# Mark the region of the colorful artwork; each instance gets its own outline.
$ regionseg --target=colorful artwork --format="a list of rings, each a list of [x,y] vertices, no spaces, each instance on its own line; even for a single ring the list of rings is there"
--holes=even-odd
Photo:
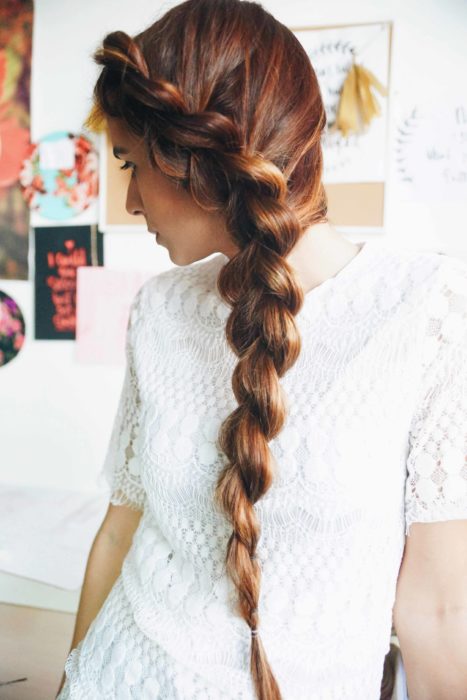
[[[74,339],[76,332],[76,305],[77,269],[81,266],[103,265],[103,234],[97,231],[97,225],[91,226],[69,226],[39,227],[35,228],[35,339]]]
[[[28,256],[29,210],[22,196],[18,178],[21,165],[29,145],[30,113],[30,85],[33,9],[33,0],[3,0],[1,8],[0,37],[0,277],[4,279],[28,279]]]
[[[31,209],[36,211],[46,218],[57,220],[68,219],[82,212],[98,194],[98,160],[97,153],[92,144],[85,136],[61,131],[47,135],[36,144],[31,144],[19,176],[24,198]]]
[[[23,346],[25,337],[25,323],[23,315],[18,305],[12,297],[0,290],[0,367],[8,363],[16,356]]]
[[[28,130],[18,126],[13,119],[8,119],[4,121],[0,121],[0,188],[8,187],[17,183],[22,163],[28,152],[29,148],[29,134]]]

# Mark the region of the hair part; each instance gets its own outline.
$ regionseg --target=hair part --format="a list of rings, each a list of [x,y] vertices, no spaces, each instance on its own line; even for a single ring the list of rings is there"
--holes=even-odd
[[[226,339],[238,358],[231,384],[238,406],[222,423],[218,444],[229,460],[218,479],[214,497],[233,527],[224,562],[237,591],[239,612],[252,631],[250,668],[258,700],[280,700],[282,696],[261,641],[258,610],[262,572],[256,553],[261,528],[254,505],[269,489],[274,478],[273,460],[268,444],[283,428],[287,414],[287,402],[280,380],[300,356],[301,338],[294,318],[302,306],[305,296],[286,257],[311,224],[327,221],[327,200],[321,179],[323,165],[320,139],[327,120],[317,78],[306,52],[294,34],[256,2],[245,0],[184,0],[134,38],[119,30],[107,35],[93,57],[103,68],[94,87],[94,106],[87,123],[92,128],[100,128],[106,115],[121,118],[131,132],[144,139],[151,162],[170,178],[181,183],[202,208],[224,212],[228,231],[240,251],[221,268],[216,284],[222,297],[232,308],[226,323]]]

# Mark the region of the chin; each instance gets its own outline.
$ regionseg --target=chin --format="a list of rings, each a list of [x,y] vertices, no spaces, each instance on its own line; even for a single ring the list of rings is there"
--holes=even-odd
[[[170,260],[179,266],[187,266],[199,261],[201,261],[208,257],[212,254],[212,252],[204,253],[206,254],[192,252],[191,254],[189,253],[181,254],[177,256],[177,254],[172,252],[168,249]]]
[[[172,252],[169,248],[167,248],[170,260],[176,265],[179,266],[185,266],[191,264],[191,260],[187,260],[180,256],[177,256],[177,254]]]

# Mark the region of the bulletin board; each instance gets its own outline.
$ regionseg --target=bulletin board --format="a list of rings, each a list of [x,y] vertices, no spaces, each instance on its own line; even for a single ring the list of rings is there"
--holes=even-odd
[[[388,97],[377,96],[382,113],[372,121],[366,133],[344,136],[340,133],[325,134],[322,142],[324,161],[323,182],[328,199],[328,214],[330,221],[344,231],[382,231],[384,224],[385,192],[388,169]],[[391,54],[392,22],[375,22],[371,23],[291,28],[306,50],[318,78],[329,125],[335,120],[339,91],[352,62],[352,48],[357,61],[372,71],[389,90]],[[130,170],[120,171],[121,161],[113,157],[111,140],[103,132],[100,163],[101,201],[99,227],[102,231],[122,230],[146,230],[144,217],[129,214],[125,209],[127,187],[131,174]]]
[[[380,231],[384,228],[385,191],[389,170],[388,155],[389,98],[376,94],[382,113],[372,121],[366,133],[344,136],[339,132],[331,134],[326,132],[322,142],[324,163],[323,182],[328,199],[328,213],[330,221],[344,231]],[[307,52],[318,79],[327,116],[328,126],[334,122],[341,87],[352,62],[352,49],[357,63],[372,71],[390,94],[390,82],[392,21],[351,24],[296,27],[290,27]]]
[[[118,159],[113,155],[111,139],[103,131],[100,135],[100,167],[101,201],[99,212],[99,227],[101,231],[109,232],[116,230],[124,231],[147,230],[146,222],[143,216],[129,214],[126,209],[126,199],[131,170],[121,170],[122,161]]]

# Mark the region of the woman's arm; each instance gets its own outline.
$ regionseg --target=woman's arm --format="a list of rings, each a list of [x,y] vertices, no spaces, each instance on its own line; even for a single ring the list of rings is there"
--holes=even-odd
[[[142,513],[123,505],[117,506],[110,504],[107,513],[94,539],[87,562],[70,650],[74,649],[85,636],[92,622],[97,615],[120,573],[124,559],[131,545],[134,533],[139,523]],[[57,695],[65,684],[66,675],[64,671]]]
[[[400,646],[406,675],[410,700],[467,700],[467,519],[429,523],[412,523],[411,534],[407,539],[404,556],[399,574],[393,620]]]

